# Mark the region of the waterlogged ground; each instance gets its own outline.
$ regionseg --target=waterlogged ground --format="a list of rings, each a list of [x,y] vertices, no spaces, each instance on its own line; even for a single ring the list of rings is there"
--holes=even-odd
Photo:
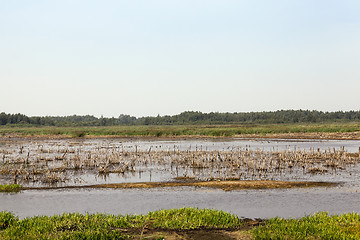
[[[324,140],[320,141],[304,140],[234,140],[230,141],[208,140],[162,141],[150,141],[115,139],[102,139],[80,140],[68,139],[48,140],[24,139],[2,140],[0,147],[0,184],[9,183],[19,183],[26,187],[47,187],[78,186],[109,183],[144,182],[163,182],[183,180],[197,180],[201,181],[234,179],[239,180],[321,181],[353,182],[359,172],[359,151],[360,141],[346,141]]]
[[[213,140],[209,139],[169,140],[85,139],[57,139],[51,140],[11,138],[2,138],[0,144],[0,184],[17,182],[27,187],[42,187],[79,186],[108,183],[143,182],[167,182],[189,180],[198,181],[235,179],[244,180],[323,181],[341,183],[335,187],[321,188],[225,191],[214,189],[190,187],[150,189],[78,189],[26,190],[16,194],[0,194],[0,210],[12,211],[21,217],[58,214],[64,212],[104,212],[114,214],[133,213],[137,214],[160,209],[175,208],[190,206],[202,208],[214,208],[231,212],[243,217],[264,218],[277,216],[288,217],[299,217],[318,211],[328,211],[332,213],[353,212],[360,212],[360,185],[358,181],[360,177],[359,151],[360,140],[287,140],[271,139],[245,140],[241,139]]]

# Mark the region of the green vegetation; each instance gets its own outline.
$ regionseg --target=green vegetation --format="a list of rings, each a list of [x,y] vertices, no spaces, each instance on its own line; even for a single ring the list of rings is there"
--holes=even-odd
[[[21,191],[19,190],[23,187],[21,185],[17,184],[3,184],[5,185],[0,185],[0,192],[16,192]]]
[[[18,218],[13,215],[13,214],[9,212],[3,212],[5,211],[1,212],[0,213],[0,237],[1,235],[1,231],[8,228],[8,227],[12,226],[18,222],[19,220]]]
[[[171,136],[217,136],[228,137],[245,134],[258,134],[262,135],[266,134],[289,133],[314,133],[323,132],[327,133],[342,132],[351,132],[360,131],[360,123],[323,123],[319,124],[264,124],[242,125],[198,125],[144,126],[116,126],[94,127],[18,127],[4,126],[0,127],[0,134],[4,135],[13,133],[30,136],[35,135],[64,135],[72,137],[82,137],[87,135],[98,136],[122,136],[126,137],[137,136],[148,136],[152,137]]]
[[[0,113],[0,134],[18,133],[24,135],[66,135],[72,137],[83,137],[87,135],[138,136],[150,136],[154,137],[167,136],[187,136],[191,135],[204,136],[232,136],[246,134],[293,133],[326,132],[351,132],[360,131],[360,111],[338,112],[327,112],[303,110],[281,110],[283,111],[269,112],[231,113],[216,113],[184,112],[180,114],[172,116],[142,117],[138,118],[122,114],[117,118],[99,118],[92,116],[77,116],[53,117],[49,116],[45,117],[31,117],[21,114],[12,114]]]
[[[267,112],[223,113],[215,112],[207,113],[188,111],[172,116],[141,117],[137,118],[129,115],[120,114],[118,118],[106,118],[102,117],[98,118],[90,115],[82,116],[75,115],[71,116],[56,117],[52,116],[40,117],[29,117],[23,114],[12,114],[0,113],[0,125],[35,126],[57,126],[61,127],[68,126],[97,126],[142,125],[201,125],[246,124],[263,124],[318,123],[343,122],[360,122],[360,111],[351,111],[345,112],[341,111],[335,112],[328,112],[304,110],[280,110],[282,111]]]
[[[256,239],[360,239],[360,215],[356,213],[349,213],[347,214],[330,216],[329,213],[321,212],[299,219],[291,219],[287,220],[279,218],[274,218],[269,220],[263,225],[256,228],[252,231]]]
[[[124,216],[120,215],[88,214],[83,215],[77,213],[58,215],[50,217],[44,216],[33,217],[20,220],[8,212],[0,212],[0,239],[126,239],[131,238],[136,235],[142,235],[144,228],[176,230],[213,228],[234,228],[239,227],[242,223],[241,219],[231,214],[216,210],[189,208],[183,208],[179,209],[163,210],[148,213],[147,215],[128,215]]]
[[[360,215],[356,213],[352,213],[330,216],[327,212],[322,212],[299,219],[291,219],[273,218],[265,221],[258,226],[253,226],[251,222],[247,226],[247,222],[231,214],[216,210],[191,208],[182,208],[150,212],[146,215],[127,215],[81,214],[75,213],[50,216],[38,216],[21,220],[9,212],[0,212],[0,239],[135,239],[164,239],[163,234],[167,232],[188,230],[199,231],[211,231],[217,229],[226,229],[229,231],[240,231],[244,233],[240,236],[248,236],[240,239],[360,239]],[[150,236],[144,234],[145,230],[150,230]],[[244,230],[252,227],[250,231]]]

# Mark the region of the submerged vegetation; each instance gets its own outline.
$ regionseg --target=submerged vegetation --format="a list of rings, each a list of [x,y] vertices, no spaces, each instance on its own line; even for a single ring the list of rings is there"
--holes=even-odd
[[[52,216],[38,216],[30,218],[21,219],[8,212],[0,212],[0,239],[7,239],[167,239],[167,236],[179,236],[175,239],[193,239],[197,232],[202,232],[203,239],[214,239],[214,233],[223,232],[227,237],[223,239],[243,239],[360,239],[360,214],[352,213],[332,216],[325,212],[318,213],[298,219],[291,219],[273,218],[266,221],[242,219],[232,214],[217,210],[190,208],[177,209],[161,210],[142,215],[126,215],[86,214],[70,213]],[[208,234],[209,238],[204,238],[204,232]],[[223,235],[215,235],[218,240]],[[238,234],[232,238],[232,233]]]
[[[89,185],[101,183],[122,183],[126,178],[127,181],[148,182],[157,181],[160,175],[163,182],[182,182],[178,179],[192,179],[193,184],[178,183],[179,186],[199,186],[206,180],[209,187],[211,181],[240,180],[268,180],[287,181],[304,179],[309,182],[309,176],[318,175],[330,176],[352,171],[352,167],[360,162],[360,152],[351,153],[341,149],[329,148],[324,150],[316,149],[304,150],[300,149],[270,150],[253,149],[249,146],[229,146],[225,149],[220,150],[208,149],[207,145],[200,145],[180,149],[178,145],[148,145],[143,146],[115,140],[76,141],[64,139],[47,141],[34,139],[30,142],[11,140],[0,148],[0,175],[6,183],[21,184],[26,187],[61,186],[72,186]],[[232,189],[223,183],[223,189]],[[82,176],[86,176],[85,181]]]

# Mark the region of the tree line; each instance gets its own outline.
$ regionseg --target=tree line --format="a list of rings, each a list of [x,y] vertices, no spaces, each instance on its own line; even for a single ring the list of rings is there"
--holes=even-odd
[[[176,115],[171,116],[167,115],[163,116],[134,117],[129,115],[121,114],[116,118],[114,117],[110,118],[100,117],[100,118],[90,115],[81,116],[77,115],[67,116],[34,116],[30,117],[23,114],[8,114],[4,112],[0,113],[0,125],[10,125],[53,126],[105,126],[128,125],[175,125],[198,124],[269,124],[292,123],[311,123],[334,122],[355,122],[360,121],[360,111],[344,111],[328,112],[304,110],[280,110],[278,111],[256,112],[246,112],[224,113],[216,112],[204,113],[197,111],[186,111]]]

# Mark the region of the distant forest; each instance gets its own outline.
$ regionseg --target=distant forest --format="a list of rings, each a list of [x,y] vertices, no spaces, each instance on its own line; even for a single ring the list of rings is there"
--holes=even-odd
[[[360,111],[346,111],[328,112],[304,110],[281,110],[279,111],[260,112],[234,113],[220,113],[218,112],[204,113],[196,111],[189,111],[183,112],[177,115],[169,116],[143,117],[136,117],[122,114],[118,117],[106,118],[102,117],[98,118],[90,115],[82,116],[75,115],[71,116],[53,116],[29,117],[23,114],[12,114],[0,113],[0,125],[35,126],[105,126],[128,125],[175,125],[198,124],[270,124],[293,123],[314,123],[337,122],[360,122]]]

